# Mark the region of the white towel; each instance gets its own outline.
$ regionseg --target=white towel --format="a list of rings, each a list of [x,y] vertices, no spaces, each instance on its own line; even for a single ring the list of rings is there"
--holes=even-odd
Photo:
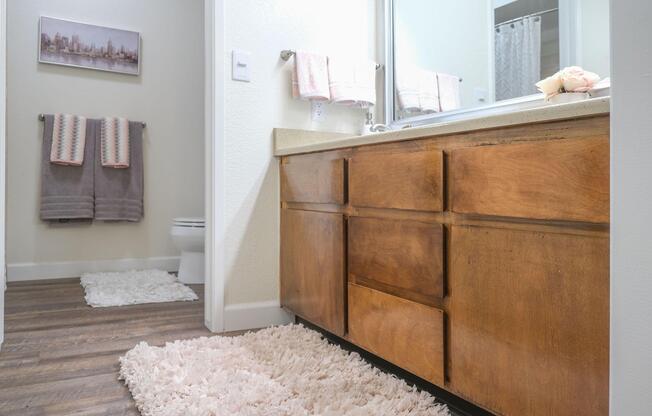
[[[419,92],[419,76],[420,70],[415,66],[407,64],[404,64],[397,68],[395,81],[398,101],[401,110],[408,112],[416,112],[420,111]]]
[[[356,66],[355,71],[355,83],[358,94],[358,104],[362,107],[367,107],[375,105],[376,101],[376,75],[377,71],[376,66],[377,66],[376,62],[368,60],[363,61],[359,61]]]
[[[460,92],[459,87],[460,79],[456,76],[443,73],[438,73],[437,75],[439,86],[440,106],[442,111],[449,111],[459,109],[461,105],[460,100]]]
[[[326,101],[330,100],[329,84],[327,62],[326,56],[308,52],[298,51],[295,54],[292,76],[292,93],[294,98],[317,101]]]
[[[357,93],[355,87],[355,65],[351,60],[338,57],[328,57],[328,64],[329,87],[331,98],[334,103],[346,105],[354,105],[357,100]]]
[[[338,57],[328,57],[329,86],[331,98],[334,103],[350,106],[368,107],[375,104],[376,98],[375,81],[376,83],[376,63],[369,60],[359,61]]]
[[[440,112],[440,102],[439,91],[436,72],[420,69],[418,75],[418,87],[420,111],[426,113]]]

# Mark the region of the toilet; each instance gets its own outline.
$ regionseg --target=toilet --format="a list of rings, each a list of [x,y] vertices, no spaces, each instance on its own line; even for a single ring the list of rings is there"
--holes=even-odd
[[[205,224],[204,218],[174,218],[171,230],[171,234],[173,242],[181,251],[181,257],[178,274],[178,278],[180,282],[190,284],[203,284],[205,280],[204,269],[204,246]]]

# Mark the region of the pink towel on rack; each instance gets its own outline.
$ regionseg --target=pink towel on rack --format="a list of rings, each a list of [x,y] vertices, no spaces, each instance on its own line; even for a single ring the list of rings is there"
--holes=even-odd
[[[438,80],[441,111],[449,111],[459,109],[461,105],[460,100],[460,90],[459,86],[460,82],[460,78],[456,76],[443,73],[438,73],[437,76]]]
[[[101,120],[101,163],[103,167],[120,168],[128,168],[130,161],[130,149],[129,122],[126,118],[116,117],[106,117]]]
[[[52,143],[50,153],[50,162],[56,164],[70,166],[82,166],[84,159],[84,155],[86,136],[86,118],[82,116],[58,113],[54,115],[52,137]]]
[[[357,106],[365,108],[374,105],[376,101],[376,91],[375,87],[376,79],[376,63],[368,60],[359,61],[338,57],[328,57],[328,64],[329,87],[332,101],[335,103],[350,106]]]
[[[298,98],[306,100],[322,101],[326,101],[330,100],[329,84],[327,62],[326,56],[308,52],[296,51],[294,59],[294,63],[292,75],[292,93],[294,98]]]

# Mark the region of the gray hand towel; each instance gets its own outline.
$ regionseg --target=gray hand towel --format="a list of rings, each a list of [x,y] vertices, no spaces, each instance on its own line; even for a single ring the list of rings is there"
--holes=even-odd
[[[95,138],[95,164],[95,219],[109,221],[125,221],[136,222],[142,219],[144,212],[143,204],[144,182],[143,150],[142,133],[143,128],[140,122],[129,121],[130,153],[130,166],[126,168],[103,167],[101,161],[100,128],[101,120],[91,120],[96,129]]]
[[[46,221],[85,220],[92,219],[94,214],[94,170],[95,132],[93,126],[86,126],[86,141],[84,153],[84,163],[80,166],[64,166],[51,163],[50,158],[54,120],[54,115],[45,115],[42,148],[42,172],[40,218]]]

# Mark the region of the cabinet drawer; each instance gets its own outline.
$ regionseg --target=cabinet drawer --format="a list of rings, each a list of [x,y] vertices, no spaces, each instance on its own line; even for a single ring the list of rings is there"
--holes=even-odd
[[[306,156],[305,159],[301,157],[295,158],[288,162],[280,165],[281,190],[281,200],[286,202],[345,204],[344,185],[344,159],[324,160]]]
[[[365,154],[353,156],[350,161],[349,168],[349,187],[351,204],[358,207],[389,208],[426,211],[443,211],[443,152],[436,150],[425,151],[385,154]]]
[[[474,147],[455,150],[451,153],[450,170],[451,179],[450,192],[453,212],[552,220],[561,220],[605,223],[609,221],[609,139],[607,135],[588,139],[574,139],[529,143]]]
[[[345,238],[344,217],[340,214],[283,209],[281,216],[281,304],[296,314],[313,323],[343,337],[345,329],[345,286],[346,282],[345,271]]]
[[[431,224],[414,221],[351,217],[349,221],[349,280],[359,284],[368,285],[406,298],[424,303],[432,303],[435,298],[443,298],[443,226],[439,224]]]
[[[420,304],[368,288],[349,283],[348,288],[349,338],[355,344],[434,384],[443,385],[444,381],[444,314],[442,310]]]

